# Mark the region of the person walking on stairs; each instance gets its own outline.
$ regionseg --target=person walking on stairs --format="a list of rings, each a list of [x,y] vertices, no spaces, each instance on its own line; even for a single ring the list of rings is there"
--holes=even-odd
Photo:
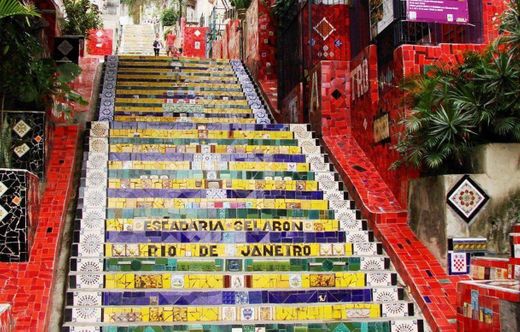
[[[160,49],[163,48],[163,44],[160,38],[159,39],[159,34],[156,34],[155,40],[154,40],[153,44],[154,54],[155,56],[159,56]]]
[[[166,39],[166,55],[169,56],[177,56],[177,52],[174,45],[176,39],[176,35],[170,30],[167,32]]]

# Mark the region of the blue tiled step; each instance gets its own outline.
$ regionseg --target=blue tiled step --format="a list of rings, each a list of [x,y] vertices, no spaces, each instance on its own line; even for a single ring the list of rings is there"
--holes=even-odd
[[[262,291],[210,291],[206,292],[194,291],[174,291],[170,292],[166,291],[144,292],[104,292],[102,296],[102,303],[109,306],[118,305],[150,305],[154,300],[153,298],[157,299],[157,305],[223,305],[246,304],[286,304],[309,303],[327,303],[350,302],[369,302],[373,301],[371,289],[335,289],[333,290],[297,290],[275,291],[268,290]],[[67,305],[74,305],[73,298],[69,296]],[[411,312],[413,315],[413,305]]]
[[[298,141],[294,139],[242,139],[232,138],[220,139],[180,138],[161,138],[139,137],[109,137],[109,144],[173,144],[177,145],[204,144],[239,145],[263,145],[286,146],[298,146]]]
[[[107,218],[124,218],[147,217],[160,217],[202,219],[251,218],[258,219],[274,219],[284,217],[312,219],[335,219],[335,212],[332,210],[311,210],[289,209],[277,209],[229,208],[223,208],[177,209],[143,208],[138,209],[126,208],[108,208],[106,213]]]
[[[115,121],[110,123],[111,129],[154,129],[177,130],[187,130],[191,129],[210,130],[234,130],[257,131],[290,131],[289,125],[281,124],[238,124],[216,123],[205,124],[183,123],[148,122],[144,123],[128,122],[119,122]]]
[[[279,178],[281,180],[285,178],[291,178],[291,180],[301,180],[306,181],[311,180],[315,180],[315,172],[281,172],[259,171],[217,171],[213,172],[214,171],[191,170],[108,170],[108,178],[123,178],[127,179],[134,178],[139,178],[142,176],[167,176],[172,179],[195,178],[195,179],[208,180],[208,172],[212,173],[215,179],[240,179],[263,180],[267,177],[270,177],[274,179]]]
[[[342,231],[320,232],[277,232],[273,231],[241,232],[215,232],[201,231],[197,232],[177,231],[144,231],[140,232],[136,231],[123,231],[119,232],[106,232],[106,242],[117,243],[143,243],[147,242],[166,243],[334,243],[346,241],[346,232]],[[373,241],[373,236],[367,235],[367,240]]]

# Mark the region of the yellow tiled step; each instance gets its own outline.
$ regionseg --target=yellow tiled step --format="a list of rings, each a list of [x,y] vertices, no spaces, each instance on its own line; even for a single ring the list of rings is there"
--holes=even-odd
[[[248,106],[247,100],[223,100],[201,99],[196,99],[194,103],[190,103],[189,105],[201,105],[205,106],[212,105],[225,105]],[[116,97],[115,100],[116,103],[122,103],[143,104],[164,104],[164,98],[134,98]],[[246,109],[250,112],[250,108]]]
[[[107,208],[120,209],[145,209],[149,208],[156,209],[179,209],[197,208],[205,209],[210,208],[215,208],[215,203],[222,203],[225,205],[241,204],[253,209],[291,209],[314,210],[329,210],[329,202],[325,200],[280,199],[262,199],[240,198],[211,199],[205,198],[155,198],[151,197],[129,198],[121,198],[107,197]]]
[[[153,68],[131,67],[123,67],[118,70],[119,74],[128,73],[161,73],[161,74],[173,72],[177,73],[192,74],[201,74],[210,75],[214,74],[227,75],[236,75],[232,69],[225,69],[228,67],[222,67],[222,70],[218,67],[212,67],[213,70],[209,70],[205,68],[199,68],[201,69],[193,68],[184,68],[180,71],[178,71],[172,67],[171,68],[165,67]]]
[[[104,257],[203,257],[210,258],[257,257],[339,257],[347,257],[359,254],[356,243],[343,242],[341,243],[316,243],[294,244],[230,244],[212,243],[202,244],[198,243],[180,244],[156,243],[126,243],[122,244],[104,243]],[[376,243],[371,243],[375,248]],[[369,252],[370,256],[375,253]],[[223,287],[219,285],[216,287]]]
[[[275,305],[271,304],[262,306],[247,305],[248,309],[255,308],[251,311],[252,317],[248,318],[241,317],[239,308],[230,305],[226,312],[226,307],[218,306],[197,306],[183,307],[175,306],[153,307],[134,307],[130,308],[120,307],[105,307],[103,311],[104,322],[115,323],[120,323],[120,317],[125,314],[131,316],[133,322],[223,322],[237,322],[248,323],[256,321],[264,322],[269,321],[291,322],[308,321],[347,320],[358,319],[362,313],[364,318],[381,318],[381,305],[374,303],[350,303],[346,304],[309,304],[305,306],[299,305]]]
[[[237,97],[244,97],[244,93],[237,91],[206,91],[182,90],[178,90],[170,89],[172,90],[162,89],[147,90],[139,89],[117,89],[116,92],[117,95],[165,95],[168,93],[172,92],[176,94],[182,95],[189,94],[194,94],[203,96],[222,97],[220,96]]]
[[[181,138],[220,139],[232,138],[239,139],[293,139],[294,136],[293,132],[287,131],[248,131],[236,130],[232,131],[224,130],[211,130],[201,131],[196,129],[192,130],[172,130],[150,129],[110,129],[110,137],[131,137],[154,138]]]
[[[225,288],[225,282],[226,274],[214,272],[210,274],[204,273],[196,273],[190,272],[189,274],[175,273],[111,273],[105,275],[105,288],[110,289],[146,289],[155,288],[166,289],[177,288],[182,283],[184,289],[221,289]],[[335,288],[360,288],[367,287],[366,277],[367,273],[363,272],[337,272],[325,273],[321,272],[319,273],[300,273],[301,280],[298,280],[298,289]],[[251,282],[247,289],[261,289],[265,290],[278,289],[291,289],[291,273],[274,273],[260,272],[258,273],[246,273],[237,276],[241,279],[245,277],[250,278]]]
[[[201,145],[197,144],[184,145],[162,144],[110,144],[110,152],[125,153],[165,153],[169,152],[184,153],[201,153]],[[212,153],[222,154],[229,153],[245,153],[250,154],[254,153],[273,154],[302,154],[302,148],[298,146],[283,146],[261,145],[212,145],[210,148]]]
[[[142,179],[138,178],[130,179],[116,179],[109,179],[108,187],[114,189],[167,189],[209,189],[213,187],[213,183],[218,182],[222,183],[220,189],[249,190],[269,190],[312,191],[318,190],[318,182],[314,181],[294,180],[283,181],[271,180],[252,180],[232,179],[226,180],[172,179]]]
[[[204,170],[230,170],[253,171],[283,171],[306,172],[310,170],[309,164],[305,163],[299,163],[293,164],[289,163],[265,162],[227,162],[226,165],[219,165],[218,163],[204,164],[200,167]],[[166,161],[109,161],[108,164],[109,169],[130,169],[153,170],[193,170],[192,163],[188,161],[178,161],[174,162]]]
[[[166,110],[161,106],[156,107],[144,106],[129,106],[115,105],[115,112],[128,112],[151,113],[160,113]],[[246,108],[231,108],[214,107],[210,108],[204,108],[204,112],[198,112],[196,113],[219,114],[228,114],[245,115],[252,114],[250,109]],[[154,117],[156,121],[160,122],[161,121],[166,122],[170,122],[162,119],[171,119],[171,117]],[[217,118],[213,118],[216,120],[211,121],[216,123],[219,122]]]
[[[206,219],[202,220],[198,219],[144,218],[132,219],[119,218],[115,219],[106,219],[106,231],[198,231],[202,230],[213,231],[254,231],[258,230],[289,231],[318,231],[322,232],[329,231],[339,231],[339,221],[332,219],[318,219],[314,220],[287,218],[273,219]]]
[[[200,81],[206,81],[237,83],[237,77],[229,77],[207,76],[193,75],[187,76],[174,73],[170,75],[160,75],[144,74],[140,75],[136,74],[118,74],[117,79],[128,80],[141,80],[164,81],[180,81],[178,80],[195,82]]]
[[[127,122],[166,122],[170,123],[177,122],[186,122],[202,124],[215,123],[231,123],[252,124],[256,123],[256,119],[252,118],[221,118],[215,117],[211,118],[201,117],[163,117],[141,116],[114,115],[114,121]],[[158,107],[158,112],[163,110],[162,109],[159,111]]]
[[[173,89],[176,88],[201,88],[224,89],[241,89],[240,84],[232,84],[204,83],[192,83],[188,82],[184,83],[157,82],[139,82],[125,81],[117,82],[117,87],[151,87],[149,86],[158,87],[164,87]]]

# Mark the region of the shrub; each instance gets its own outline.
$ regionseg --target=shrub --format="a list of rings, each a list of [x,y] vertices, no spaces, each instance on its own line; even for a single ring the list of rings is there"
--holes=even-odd
[[[510,8],[502,17],[502,31],[508,32],[499,38],[482,53],[472,52],[465,54],[462,62],[453,66],[433,65],[423,74],[407,78],[402,87],[406,94],[406,103],[410,110],[399,122],[405,127],[395,148],[401,155],[401,159],[393,164],[394,168],[402,164],[408,164],[431,173],[443,173],[460,167],[475,145],[492,142],[520,142],[520,77],[519,40],[520,22],[518,18],[518,11],[520,0],[513,0]]]
[[[161,21],[163,26],[171,26],[175,25],[179,17],[178,13],[175,9],[171,8],[167,8],[169,9],[164,10],[161,16]]]
[[[93,4],[88,0],[64,0],[64,4],[66,16],[63,20],[63,33],[71,35],[81,35],[85,36],[89,30],[101,28],[103,26],[100,12],[97,6]]]

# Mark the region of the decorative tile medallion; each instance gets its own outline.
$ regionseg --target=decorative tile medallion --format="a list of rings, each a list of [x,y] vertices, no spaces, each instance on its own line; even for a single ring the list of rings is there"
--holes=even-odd
[[[336,29],[330,24],[328,20],[324,17],[313,29],[321,36],[323,40],[326,40]]]
[[[476,182],[471,179],[469,175],[465,175],[456,183],[447,195],[447,202],[452,208],[465,222],[470,223],[476,214],[479,212],[489,199],[488,195],[481,189]]]

